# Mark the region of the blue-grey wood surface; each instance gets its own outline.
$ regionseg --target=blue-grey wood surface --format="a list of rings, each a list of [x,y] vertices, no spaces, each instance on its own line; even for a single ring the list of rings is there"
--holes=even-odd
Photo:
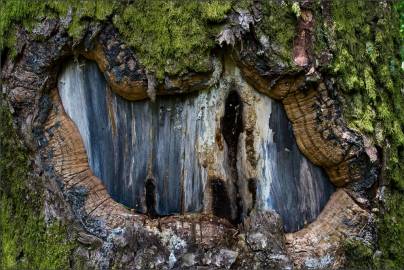
[[[86,61],[74,62],[67,63],[59,78],[59,91],[65,111],[75,123],[81,134],[87,153],[90,167],[95,175],[103,181],[112,197],[117,201],[142,213],[147,213],[145,183],[150,180],[155,186],[156,200],[155,210],[158,215],[165,215],[189,212],[199,212],[204,209],[205,193],[209,191],[206,170],[201,164],[197,147],[206,136],[211,136],[212,132],[207,132],[206,123],[216,117],[216,112],[206,110],[199,93],[166,97],[158,97],[154,103],[147,100],[133,102],[125,100],[109,90],[103,77],[95,63]],[[264,97],[267,101],[257,107],[269,104],[270,108],[257,124],[266,126],[261,130],[271,130],[261,136],[258,151],[262,166],[257,166],[256,181],[257,190],[256,205],[261,210],[274,209],[282,216],[286,231],[296,231],[315,219],[328,200],[334,189],[322,170],[314,165],[302,155],[296,144],[292,129],[281,104]],[[223,95],[210,96],[209,92],[204,94],[203,99],[223,98]],[[237,181],[249,181],[240,176]],[[217,104],[224,103],[224,99]]]

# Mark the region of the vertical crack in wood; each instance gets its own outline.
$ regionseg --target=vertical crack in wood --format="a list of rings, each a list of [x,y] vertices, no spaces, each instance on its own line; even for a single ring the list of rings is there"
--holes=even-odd
[[[231,211],[231,221],[236,224],[239,224],[242,220],[243,209],[242,200],[239,190],[239,179],[237,167],[237,157],[239,136],[243,129],[243,119],[242,115],[243,111],[241,99],[237,91],[234,90],[229,92],[225,102],[225,112],[221,122],[222,133],[227,146],[227,162],[230,170],[229,174],[230,180],[229,192],[231,195],[230,199]]]
[[[147,211],[147,213],[151,218],[155,218],[159,216],[158,215],[156,211],[156,187],[153,180],[153,179],[148,178],[145,185],[145,199]]]
[[[250,178],[248,181],[248,191],[250,192],[252,200],[251,206],[249,210],[249,212],[253,210],[255,208],[256,204],[256,200],[257,184],[257,180],[253,178]]]

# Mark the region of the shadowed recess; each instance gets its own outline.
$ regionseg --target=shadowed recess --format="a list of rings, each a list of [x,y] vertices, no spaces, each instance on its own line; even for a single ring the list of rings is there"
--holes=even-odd
[[[155,184],[154,184],[152,179],[149,179],[146,181],[145,190],[146,195],[145,196],[147,212],[148,215],[153,218],[157,216],[156,210],[155,209],[156,205],[156,201]]]
[[[255,208],[257,197],[256,199],[257,186],[256,179],[249,179],[248,182],[248,190],[251,194],[252,200],[252,205],[251,209],[253,209]]]
[[[242,221],[243,207],[240,193],[239,176],[237,170],[237,152],[239,143],[238,143],[240,134],[243,130],[243,120],[242,116],[243,112],[243,108],[240,96],[237,91],[231,90],[227,96],[225,103],[225,108],[224,115],[221,121],[221,130],[227,146],[227,160],[229,171],[231,190],[234,190],[232,198],[229,202],[233,207],[233,212],[231,216],[232,221],[237,224]]]
[[[219,217],[225,218],[229,220],[232,220],[230,207],[231,203],[229,197],[229,195],[224,184],[222,180],[218,179],[214,179],[210,181],[211,190],[212,194],[212,208],[213,214]]]

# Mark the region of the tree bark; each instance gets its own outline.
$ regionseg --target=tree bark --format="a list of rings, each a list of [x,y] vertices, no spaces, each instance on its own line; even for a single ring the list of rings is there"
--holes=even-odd
[[[378,74],[377,63],[372,62],[372,48],[382,54],[382,48],[377,47],[377,35],[371,40],[357,39],[358,45],[346,46],[344,16],[351,11],[332,1],[291,1],[253,1],[246,6],[235,4],[218,23],[207,22],[220,29],[208,35],[213,44],[206,59],[209,69],[201,71],[189,69],[177,74],[166,71],[163,79],[156,77],[139,48],[133,46],[111,16],[101,20],[89,16],[79,38],[70,36],[68,18],[45,18],[31,31],[17,25],[16,58],[2,51],[1,75],[3,96],[2,108],[8,108],[0,115],[10,117],[14,125],[1,124],[2,129],[15,128],[17,133],[0,133],[0,169],[1,212],[7,217],[0,227],[0,243],[7,243],[8,221],[17,210],[6,212],[7,206],[23,200],[24,207],[37,198],[40,205],[36,211],[45,221],[43,235],[57,221],[64,229],[57,232],[68,243],[61,248],[70,268],[121,269],[334,269],[359,266],[350,262],[348,243],[359,243],[370,250],[368,257],[377,257],[378,233],[375,221],[383,207],[385,183],[380,183],[380,176],[387,172],[385,151],[399,151],[404,143],[389,137],[386,130],[378,140],[378,128],[384,125],[376,115],[371,121],[372,132],[351,113],[355,104],[348,99],[361,94],[373,114],[380,111],[379,99],[395,97],[404,103],[399,82],[391,70],[392,94],[386,94],[389,83],[370,78],[365,74]],[[396,16],[389,0],[371,5],[362,20],[353,21],[355,29],[368,28],[376,33],[388,15]],[[29,166],[23,179],[12,179],[8,162],[13,151],[22,152]],[[7,262],[3,245],[0,250],[0,264],[21,266],[21,261],[35,259],[26,257],[24,247]],[[352,49],[365,46],[368,53],[362,67],[350,66],[350,59],[361,59]],[[29,199],[12,195],[15,181],[21,181],[30,193]],[[402,117],[392,120],[398,139],[403,130]],[[390,36],[385,45],[397,52],[397,40]],[[360,253],[360,267],[375,266]],[[356,83],[351,68],[355,68],[360,82]],[[351,78],[356,90],[349,90]],[[49,245],[51,250],[59,249],[58,245]],[[119,9],[110,14],[121,16]],[[391,148],[380,142],[391,142]],[[374,83],[378,89],[372,92]]]

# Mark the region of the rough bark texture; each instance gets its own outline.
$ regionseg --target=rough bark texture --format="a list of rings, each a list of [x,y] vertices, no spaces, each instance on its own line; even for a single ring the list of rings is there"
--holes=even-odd
[[[375,215],[376,192],[383,160],[373,142],[357,130],[350,128],[342,113],[344,101],[332,77],[321,69],[327,57],[326,52],[320,55],[315,53],[316,21],[331,20],[326,0],[321,2],[321,14],[311,0],[294,3],[295,27],[289,50],[283,50],[281,42],[260,26],[265,19],[266,5],[256,0],[248,8],[229,11],[215,40],[216,46],[207,60],[209,68],[203,72],[192,71],[166,75],[162,81],[143,66],[137,52],[129,46],[110,22],[87,24],[80,39],[69,37],[65,20],[45,18],[32,33],[21,27],[17,32],[17,57],[1,57],[6,60],[1,65],[2,90],[11,109],[17,130],[35,163],[35,174],[48,177],[43,188],[48,191],[44,199],[44,213],[46,220],[58,219],[68,227],[69,235],[76,243],[72,250],[70,266],[101,269],[259,269],[337,269],[346,266],[345,243],[347,239],[358,239],[371,245],[376,244]],[[82,124],[78,121],[90,121],[103,112],[108,120],[99,123],[108,125],[112,145],[117,132],[135,138],[130,125],[124,126],[126,118],[148,122],[140,126],[159,131],[161,137],[153,137],[152,143],[170,142],[156,147],[167,153],[166,160],[159,163],[146,144],[131,149],[127,146],[95,154],[91,150],[96,141],[108,141],[93,128],[97,123]],[[94,61],[104,76],[107,87],[98,93],[78,95],[76,100],[72,97],[79,86],[68,82],[62,70],[88,64],[79,57]],[[202,116],[205,125],[179,129],[167,124],[175,115],[160,113],[170,106],[190,111],[178,113],[180,122],[196,125],[192,116],[203,96],[206,115]],[[139,154],[137,163],[132,166],[144,167],[142,179],[128,180],[135,169],[125,168],[132,160],[118,162],[113,175],[104,169],[107,163],[136,154],[143,146],[148,154]],[[265,182],[267,163],[262,145],[280,147],[270,156],[280,177],[271,171],[271,181]],[[80,106],[68,102],[79,102],[89,110],[99,109],[97,97],[107,106],[87,119],[73,111]],[[277,164],[288,161],[283,151],[292,151],[294,160],[289,171]],[[115,113],[119,102],[125,103],[133,115]],[[279,181],[296,177],[292,185],[302,185],[292,192],[293,187]],[[306,178],[294,171],[295,160],[303,170]],[[280,141],[287,136],[291,137],[290,150]],[[171,154],[177,143],[185,156]],[[276,128],[284,129],[290,125],[294,135],[285,131],[276,134]],[[292,197],[291,207],[285,207],[281,199]],[[199,160],[192,165],[178,165],[177,158],[183,162]],[[82,126],[89,127],[94,134],[86,136]],[[199,174],[187,181],[184,172]],[[178,105],[194,99],[196,106]],[[111,154],[124,156],[108,159],[102,156]],[[129,198],[124,196],[129,187],[134,189]],[[325,202],[334,189],[327,177],[336,189],[323,209]],[[276,120],[270,119],[278,111],[281,116]],[[153,117],[162,123],[153,127]],[[270,140],[268,133],[274,130],[276,135]],[[114,177],[123,182],[114,186]],[[323,175],[315,165],[323,169],[327,176]],[[276,201],[267,205],[268,197]],[[279,145],[272,144],[271,140],[279,140]],[[284,106],[276,108],[275,100]],[[167,98],[163,95],[183,95]],[[142,105],[130,105],[129,100]]]

